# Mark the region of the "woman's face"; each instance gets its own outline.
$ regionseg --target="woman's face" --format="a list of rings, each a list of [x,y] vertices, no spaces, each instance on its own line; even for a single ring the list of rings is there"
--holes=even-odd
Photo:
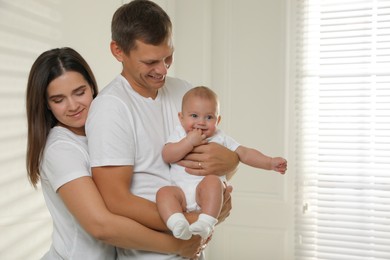
[[[57,124],[67,128],[76,134],[81,135],[85,135],[85,125],[90,105],[93,99],[93,94],[92,89],[81,73],[71,71],[67,71],[59,77],[50,82],[47,89],[47,100],[48,106],[57,120],[60,122]]]

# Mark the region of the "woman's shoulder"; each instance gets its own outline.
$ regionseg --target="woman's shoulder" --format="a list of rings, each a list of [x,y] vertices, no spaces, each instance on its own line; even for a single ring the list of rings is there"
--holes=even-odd
[[[59,145],[63,147],[72,147],[79,150],[83,150],[87,151],[87,140],[86,136],[82,136],[74,134],[73,132],[66,128],[60,126],[56,126],[51,129],[51,130],[47,139],[46,146],[47,148],[57,146]]]

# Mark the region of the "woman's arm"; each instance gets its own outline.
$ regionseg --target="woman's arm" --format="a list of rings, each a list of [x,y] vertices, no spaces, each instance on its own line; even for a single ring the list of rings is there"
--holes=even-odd
[[[177,254],[189,258],[194,256],[199,249],[200,245],[200,238],[196,236],[187,241],[177,239],[167,234],[158,232],[148,228],[131,219],[113,214],[107,209],[101,196],[91,177],[81,177],[65,184],[59,188],[58,193],[70,211],[79,222],[84,229],[95,238],[109,244],[124,248],[129,248],[156,252],[168,254]]]

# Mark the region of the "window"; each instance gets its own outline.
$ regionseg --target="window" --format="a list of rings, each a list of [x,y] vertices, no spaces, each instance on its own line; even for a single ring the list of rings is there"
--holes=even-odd
[[[294,101],[296,174],[296,232],[295,259],[354,259],[390,259],[390,0],[296,0],[294,4],[295,38]]]

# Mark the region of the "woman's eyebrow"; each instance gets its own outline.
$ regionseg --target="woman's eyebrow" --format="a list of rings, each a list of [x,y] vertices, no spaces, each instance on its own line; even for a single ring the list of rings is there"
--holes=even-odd
[[[74,93],[86,88],[87,86],[85,85],[81,85],[81,86],[73,90],[72,93]]]
[[[86,85],[82,85],[72,91],[72,94],[84,89],[88,86]],[[48,99],[52,99],[64,97],[64,95],[62,94],[56,94],[58,95],[53,95],[48,97]]]

